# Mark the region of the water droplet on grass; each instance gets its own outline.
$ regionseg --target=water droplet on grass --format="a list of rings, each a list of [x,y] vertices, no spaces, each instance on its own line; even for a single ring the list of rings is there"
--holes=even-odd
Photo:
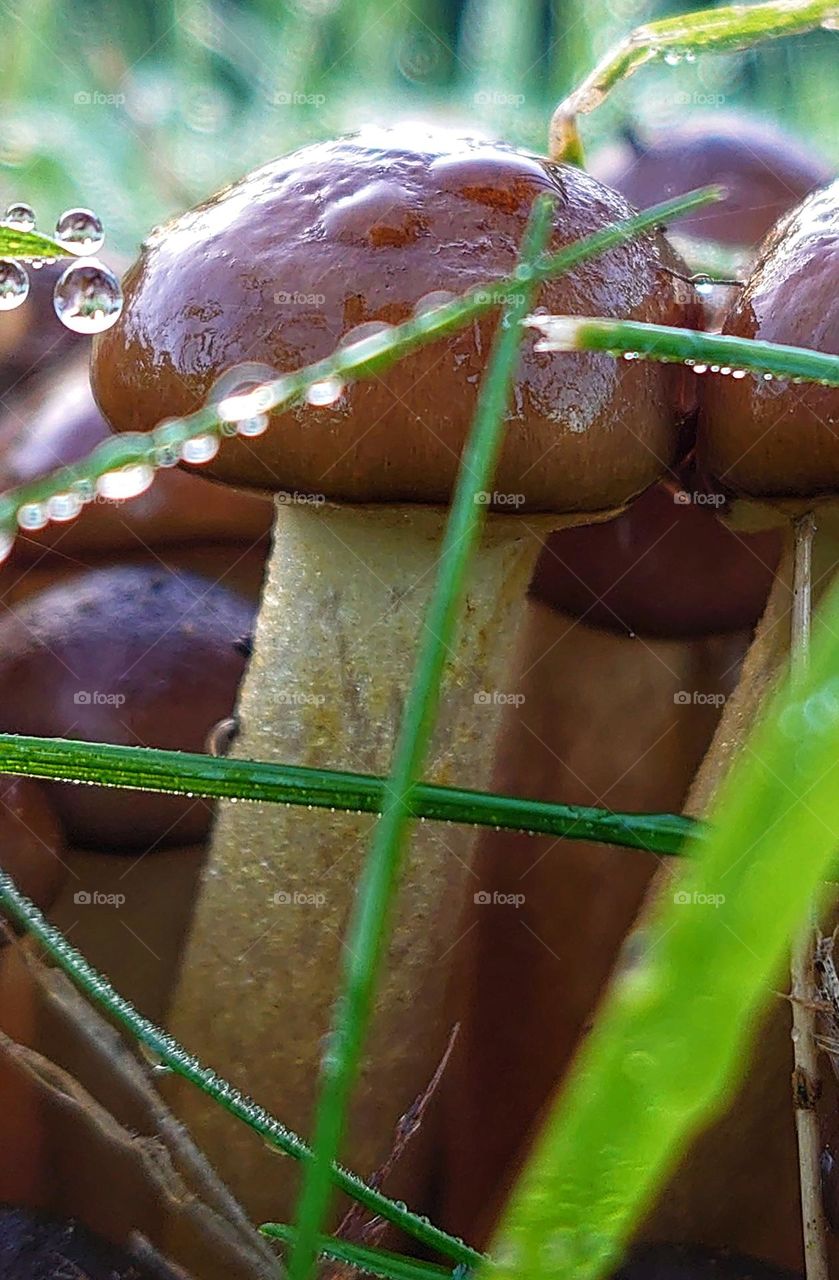
[[[203,464],[210,461],[218,452],[220,445],[218,437],[209,433],[197,436],[185,441],[181,447],[180,454],[182,460],[193,465]]]
[[[60,243],[75,253],[87,255],[96,253],[101,247],[104,241],[104,232],[101,220],[93,211],[83,208],[71,208],[62,213],[56,224],[55,237]]]
[[[127,466],[104,474],[96,480],[96,491],[102,497],[108,500],[118,501],[130,499],[139,495],[149,488],[154,478],[153,468],[145,463]]]
[[[54,495],[47,501],[47,511],[50,520],[59,523],[71,521],[80,513],[84,504],[81,497],[77,493],[67,492]]]
[[[29,531],[36,531],[44,528],[47,524],[49,519],[45,504],[32,502],[23,504],[17,511],[17,522],[21,529]]]
[[[306,394],[307,402],[314,407],[326,407],[336,403],[344,392],[344,385],[338,378],[325,378],[311,385]]]
[[[36,221],[34,211],[30,205],[22,203],[11,203],[7,208],[3,220],[6,225],[21,231],[28,232],[34,230]]]
[[[19,262],[9,259],[2,259],[0,263],[0,310],[6,311],[14,309],[21,305],[28,296],[30,284],[27,272]]]
[[[53,298],[55,312],[62,324],[74,332],[85,334],[95,334],[106,330],[114,324],[122,312],[123,298],[118,280],[111,271],[94,258],[77,262],[68,267],[60,277],[55,287]]]

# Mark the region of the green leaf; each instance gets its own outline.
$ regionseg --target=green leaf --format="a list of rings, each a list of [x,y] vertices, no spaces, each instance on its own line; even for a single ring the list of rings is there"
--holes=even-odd
[[[723,1109],[742,1071],[760,1012],[773,995],[789,946],[830,871],[839,836],[839,586],[834,586],[822,611],[816,617],[809,672],[784,685],[724,786],[708,840],[679,866],[680,872],[661,894],[655,910],[630,939],[615,983],[511,1198],[491,1253],[504,1280],[593,1280],[608,1273],[688,1142]]]
[[[31,260],[69,258],[74,256],[67,248],[51,238],[34,231],[28,232],[0,223],[0,258]]]
[[[387,779],[371,775],[217,757],[168,750],[0,734],[0,773],[177,794],[268,802],[380,814]],[[623,814],[589,806],[555,804],[418,782],[409,800],[414,817],[600,842],[667,855],[680,853],[686,840],[704,829],[690,818],[664,814]]]

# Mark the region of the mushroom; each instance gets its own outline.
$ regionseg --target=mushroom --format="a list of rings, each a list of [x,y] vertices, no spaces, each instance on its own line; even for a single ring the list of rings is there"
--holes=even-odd
[[[800,139],[767,122],[739,112],[692,113],[683,124],[671,124],[644,134],[627,127],[622,145],[608,147],[593,158],[592,171],[602,180],[621,192],[632,204],[642,208],[654,201],[681,194],[708,183],[720,183],[726,188],[725,198],[711,206],[688,214],[672,223],[675,231],[728,246],[755,248],[778,219],[815,189],[829,182],[834,173],[827,161]]]
[[[220,374],[244,360],[287,371],[324,356],[364,327],[399,322],[441,289],[459,293],[511,272],[531,204],[540,191],[555,194],[554,249],[626,215],[625,201],[580,171],[497,145],[399,129],[314,145],[259,170],[151,236],[126,278],[123,316],[95,345],[93,386],[99,405],[116,430],[150,430],[162,415],[190,411],[207,397]],[[439,551],[446,511],[496,320],[487,317],[397,363],[385,377],[345,387],[321,386],[310,403],[276,414],[263,437],[228,440],[206,471],[229,482],[278,492],[272,552],[250,665],[240,695],[237,755],[386,774]],[[367,818],[266,806],[222,805],[171,1021],[178,1036],[295,1127],[307,1132],[322,1038],[328,1027],[340,942],[370,833]],[[451,660],[440,720],[426,773],[436,782],[486,784],[512,644],[542,530],[611,514],[658,477],[673,457],[677,437],[673,371],[594,358],[544,359],[527,336],[524,345],[483,544],[474,561],[464,621]],[[366,1066],[354,1110],[350,1158],[362,1171],[381,1164],[397,1117],[428,1082],[448,1033],[443,1002],[462,900],[470,881],[471,831],[422,826],[415,836]],[[541,306],[677,322],[690,302],[678,260],[658,233],[613,250],[542,287]],[[179,1108],[253,1215],[280,1214],[290,1206],[293,1178],[265,1161],[262,1149],[195,1098],[182,1096]]]
[[[506,709],[492,789],[631,811],[680,809],[734,688],[781,554],[778,529],[736,530],[720,519],[727,505],[719,469],[709,481],[697,465],[689,435],[678,467],[613,521],[554,532],[537,562],[510,689],[525,700]],[[503,903],[493,911],[478,902],[465,911],[453,1010],[463,1026],[443,1091],[446,1112],[443,1197],[447,1226],[485,1241],[537,1119],[585,1033],[626,931],[637,913],[654,867],[653,859],[584,844],[484,831],[476,855],[477,890]],[[789,1213],[762,1214],[761,1196],[796,1195],[789,1111],[755,1126],[747,1144],[735,1129],[699,1149],[691,1182],[665,1199],[652,1228],[677,1239],[720,1228],[710,1239],[794,1263],[799,1229]],[[597,170],[641,204],[662,198],[683,182],[723,181],[738,194],[712,232],[722,243],[739,243],[747,208],[749,237],[761,238],[784,191],[788,208],[794,207],[795,174],[808,169],[814,185],[823,170],[781,135],[766,131],[761,147],[751,127],[718,129],[715,119],[672,131],[676,141],[689,141],[689,177],[677,166],[663,134],[636,165],[603,158]],[[703,397],[764,395],[777,384],[696,377]],[[730,424],[745,421],[743,403],[721,410],[717,420],[722,448],[730,448]],[[755,1146],[765,1151],[766,1180],[757,1177],[743,1153]],[[764,209],[771,154],[780,177],[770,209]],[[782,1108],[784,1085],[779,1074],[765,1096]],[[715,1194],[720,1167],[731,1173],[726,1197]],[[778,338],[813,345],[811,332]],[[776,299],[766,313],[781,317],[786,304]],[[814,302],[824,315],[831,285]],[[784,1173],[783,1192],[767,1185]],[[811,389],[786,388],[797,400]],[[750,314],[748,285],[742,314]],[[518,908],[502,905],[524,895]]]

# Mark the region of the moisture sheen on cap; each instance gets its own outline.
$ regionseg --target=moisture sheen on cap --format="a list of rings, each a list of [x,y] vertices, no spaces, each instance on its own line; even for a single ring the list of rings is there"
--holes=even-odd
[[[552,246],[554,250],[631,214],[624,199],[581,171],[489,143],[413,131],[406,127],[317,144],[269,164],[152,234],[124,282],[125,306],[119,322],[96,340],[92,383],[102,410],[117,430],[151,430],[161,419],[195,410],[220,374],[240,362],[256,362],[286,373],[328,355],[360,325],[403,322],[427,295],[443,290],[456,295],[513,271],[530,209],[537,194],[550,191],[557,199]],[[497,311],[416,352],[379,377],[350,386],[328,407],[301,406],[276,416],[262,438],[226,440],[206,472],[233,483],[309,492],[352,502],[448,502],[498,320]],[[535,335],[526,334],[495,486],[499,493],[521,495],[515,509],[580,512],[614,508],[654,481],[674,457],[677,370],[650,363],[626,364],[601,354],[535,353]],[[617,247],[541,287],[536,303],[543,311],[619,317],[674,325],[690,323],[693,291],[673,273],[686,269],[658,232]]]
[[[704,374],[698,448],[701,464],[727,491],[757,497],[805,497],[834,494],[839,490],[839,389],[812,384],[795,385],[790,379],[766,380],[758,375],[740,379]],[[839,355],[839,181],[824,190],[814,193],[770,234],[751,277],[725,319],[723,333],[807,347]]]

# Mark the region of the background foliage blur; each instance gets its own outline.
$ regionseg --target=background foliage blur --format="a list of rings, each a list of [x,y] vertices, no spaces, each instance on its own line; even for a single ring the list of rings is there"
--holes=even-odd
[[[0,0],[0,49],[3,128],[0,132],[0,200],[32,203],[42,229],[50,231],[58,213],[69,204],[90,205],[106,220],[109,247],[131,254],[150,227],[254,166],[305,142],[347,131],[369,121],[431,119],[544,151],[549,115],[556,102],[611,44],[642,21],[695,7],[680,0],[296,0]],[[817,138],[822,149],[837,148],[836,130],[825,127],[839,112],[835,33],[824,31],[803,38],[774,42],[748,53],[699,58],[691,64],[647,66],[583,124],[589,146],[633,123],[665,126],[701,111],[726,111],[743,105]]]

